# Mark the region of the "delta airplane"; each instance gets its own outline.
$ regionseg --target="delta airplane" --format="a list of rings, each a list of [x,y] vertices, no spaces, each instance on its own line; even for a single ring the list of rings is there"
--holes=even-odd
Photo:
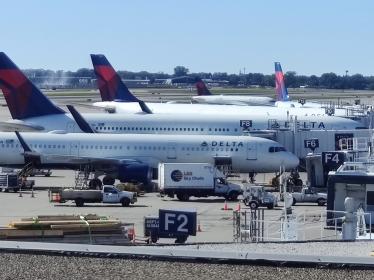
[[[196,87],[198,95],[191,97],[193,101],[198,103],[209,104],[232,105],[241,105],[262,106],[274,106],[275,102],[273,98],[269,97],[262,96],[244,95],[213,95],[206,86],[204,82],[198,77],[196,77],[195,87]]]
[[[211,104],[191,104],[169,103],[145,103],[150,112],[157,113],[171,113],[182,114],[186,113],[203,115],[212,114],[216,116],[221,115],[229,115],[242,114],[251,115],[256,112],[265,118],[272,119],[284,119],[290,115],[295,116],[299,119],[312,116],[323,116],[328,115],[325,108],[297,108],[293,105],[286,108],[267,106],[243,106],[229,105],[223,106]],[[93,103],[94,106],[101,107],[113,112],[124,113],[138,113],[142,110],[139,105],[140,100],[131,93],[110,64],[104,55],[96,54],[92,54],[91,57],[98,83],[98,87],[103,101]],[[344,117],[346,114],[346,110],[344,110]]]
[[[204,82],[197,76],[195,84],[197,91],[198,95],[192,97],[192,100],[198,103],[207,104],[235,105],[266,106],[274,106],[280,108],[323,108],[322,104],[314,102],[309,102],[303,103],[292,101],[290,99],[287,88],[285,85],[283,72],[281,66],[280,62],[275,62],[275,84],[276,102],[273,98],[267,97],[258,96],[238,95],[213,95],[206,86]],[[346,116],[346,109],[337,109],[334,113],[335,116]]]
[[[268,139],[246,136],[177,135],[150,135],[146,137],[138,134],[116,135],[76,133],[70,134],[38,133],[27,132],[23,133],[0,132],[0,166],[15,167],[20,167],[30,163],[39,168],[76,169],[86,166],[93,172],[102,172],[111,177],[124,181],[135,180],[141,182],[150,182],[152,168],[157,168],[160,162],[205,162],[215,164],[219,161],[232,165],[233,172],[277,172],[282,165],[286,170],[296,168],[299,163],[298,158],[276,142]]]
[[[348,119],[322,116],[320,117],[312,116],[302,119],[295,120],[292,116],[284,116],[284,118],[270,121],[258,112],[247,114],[225,115],[206,115],[202,117],[197,114],[151,114],[144,102],[138,105],[142,110],[140,114],[115,114],[93,113],[81,114],[83,118],[95,132],[104,133],[125,133],[190,134],[233,135],[240,135],[262,130],[290,128],[295,123],[299,129],[354,129],[361,126],[358,122]],[[0,53],[0,87],[3,92],[13,120],[1,121],[0,126],[1,131],[47,131],[60,130],[68,132],[82,132],[75,122],[74,117],[52,103],[18,68],[4,53]],[[73,107],[69,107],[70,112]],[[78,113],[73,111],[73,115]]]

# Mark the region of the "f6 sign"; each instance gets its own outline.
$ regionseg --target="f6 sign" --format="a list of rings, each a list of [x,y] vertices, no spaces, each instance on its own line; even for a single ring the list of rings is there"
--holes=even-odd
[[[196,211],[191,211],[171,210],[159,209],[159,231],[161,234],[184,235],[191,235],[195,236],[196,234],[197,216]]]
[[[305,139],[304,142],[304,148],[308,148],[312,150],[313,151],[317,148],[319,148],[319,139],[315,139],[317,138],[313,139]]]

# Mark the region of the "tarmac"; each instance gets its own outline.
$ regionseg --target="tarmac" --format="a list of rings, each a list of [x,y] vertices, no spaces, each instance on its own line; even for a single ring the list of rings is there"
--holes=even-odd
[[[53,204],[49,202],[47,190],[37,190],[32,198],[30,191],[22,192],[22,198],[16,193],[1,193],[0,198],[1,211],[0,216],[0,225],[6,226],[9,222],[15,219],[40,215],[79,214],[94,213],[114,217],[126,223],[135,223],[136,236],[143,237],[143,220],[146,215],[157,215],[160,208],[195,208],[201,230],[196,236],[189,237],[188,243],[200,243],[194,247],[186,247],[134,246],[130,247],[72,244],[67,244],[9,241],[0,241],[0,250],[4,253],[11,252],[16,255],[19,253],[46,254],[58,255],[67,253],[84,257],[99,257],[103,256],[121,258],[145,258],[155,260],[168,260],[174,261],[180,258],[188,262],[237,263],[256,265],[273,264],[277,266],[287,263],[291,266],[303,266],[307,263],[317,266],[321,265],[338,267],[345,266],[354,268],[363,267],[372,268],[374,263],[370,255],[371,249],[371,243],[355,243],[346,246],[348,254],[343,254],[332,248],[345,247],[344,243],[304,243],[288,248],[283,244],[274,245],[273,243],[263,244],[233,244],[233,216],[232,211],[222,211],[224,199],[214,197],[203,199],[193,199],[188,202],[181,202],[176,199],[158,197],[155,193],[139,197],[138,202],[130,207],[126,208],[116,205],[91,204],[81,208],[76,207],[73,203],[59,204]],[[43,188],[56,187],[70,187],[74,185],[75,175],[73,171],[53,171],[53,175],[49,178],[39,177],[30,178],[36,180],[36,185]],[[76,102],[86,103],[89,97],[73,98],[67,96],[54,99],[59,105]],[[312,204],[301,204],[294,208],[297,212],[312,211],[320,211],[325,208]],[[336,252],[337,255],[302,253],[311,247],[315,249],[319,247]],[[265,215],[272,218],[280,216],[280,207],[273,210],[265,210]],[[0,119],[4,120],[10,117],[7,107],[0,107]],[[264,183],[270,180],[272,174],[258,174],[257,180]],[[156,101],[162,101],[163,97],[154,94],[145,99]],[[92,112],[97,110],[78,105],[77,109],[83,112]],[[356,97],[353,95],[342,95],[337,92],[337,96],[351,100]],[[350,252],[354,246],[362,255],[353,256]],[[236,209],[238,202],[228,202],[229,208]],[[222,247],[204,243],[223,242]],[[170,240],[160,240],[160,244],[169,244],[174,241]],[[372,99],[369,95],[362,98]],[[322,92],[321,99],[325,97]],[[242,175],[242,180],[247,175]],[[289,254],[292,250],[296,253]],[[262,252],[256,251],[255,247]],[[5,102],[0,99],[0,103]]]

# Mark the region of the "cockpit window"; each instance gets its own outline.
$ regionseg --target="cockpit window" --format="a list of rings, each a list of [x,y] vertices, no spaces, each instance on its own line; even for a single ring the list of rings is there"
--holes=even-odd
[[[269,148],[269,152],[272,153],[284,151],[285,151],[287,150],[283,147],[279,147],[280,146],[276,147],[271,147]]]

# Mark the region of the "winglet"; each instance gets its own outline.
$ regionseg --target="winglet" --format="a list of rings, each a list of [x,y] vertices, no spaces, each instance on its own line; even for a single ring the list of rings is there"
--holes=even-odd
[[[197,92],[199,96],[206,95],[212,95],[212,94],[206,86],[206,85],[200,77],[196,77],[195,84],[195,86],[197,90]]]
[[[143,112],[149,114],[153,114],[153,113],[150,108],[146,105],[144,101],[139,101],[139,104]]]
[[[81,130],[86,133],[95,133],[95,132],[79,112],[71,105],[66,105],[71,114]]]
[[[91,58],[94,69],[95,74],[97,78],[98,86],[101,95],[102,101],[114,101],[116,100],[124,102],[139,102],[140,100],[131,93],[127,87],[122,81],[120,77],[116,72],[107,59],[104,54],[91,54]]]
[[[54,104],[35,86],[4,52],[0,52],[0,87],[2,90],[13,119],[22,119],[46,115],[59,114],[64,114],[65,112]]]
[[[30,148],[24,140],[23,138],[18,131],[15,131],[15,133],[21,145],[24,150],[24,152],[32,152],[31,148]]]
[[[276,97],[277,101],[288,101],[290,100],[287,89],[284,82],[284,77],[281,66],[280,62],[275,62],[275,85]]]

